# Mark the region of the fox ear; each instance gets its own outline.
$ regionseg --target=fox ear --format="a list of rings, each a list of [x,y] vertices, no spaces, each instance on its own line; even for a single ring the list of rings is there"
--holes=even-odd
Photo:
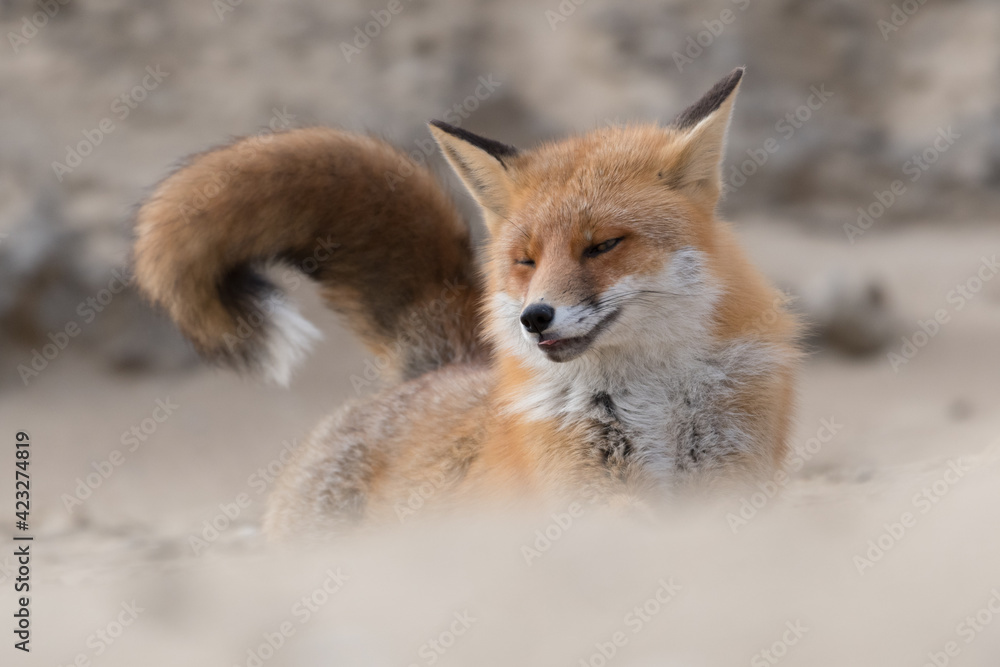
[[[744,68],[740,67],[718,82],[699,100],[680,114],[669,126],[676,138],[670,146],[668,163],[661,173],[662,178],[673,187],[686,190],[689,194],[713,209],[721,192],[721,166],[732,109],[737,89],[744,73]]]
[[[502,217],[506,214],[506,210],[512,187],[512,183],[508,170],[511,162],[518,154],[517,149],[512,146],[480,136],[438,120],[432,120],[429,125],[429,129],[441,148],[447,160],[473,196],[482,207]]]

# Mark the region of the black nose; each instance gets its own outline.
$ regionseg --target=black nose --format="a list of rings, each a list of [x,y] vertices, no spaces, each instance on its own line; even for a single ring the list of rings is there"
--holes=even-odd
[[[555,314],[555,310],[550,306],[545,304],[537,303],[529,306],[523,310],[519,320],[529,333],[542,333],[551,323]]]

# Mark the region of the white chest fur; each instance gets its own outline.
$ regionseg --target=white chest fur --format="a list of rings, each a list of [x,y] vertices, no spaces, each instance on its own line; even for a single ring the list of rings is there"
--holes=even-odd
[[[568,429],[589,423],[595,425],[589,442],[581,443],[581,449],[604,447],[607,429],[599,428],[613,423],[615,436],[627,439],[629,467],[641,469],[643,476],[659,482],[669,482],[681,471],[710,467],[728,455],[750,448],[750,436],[744,416],[733,410],[733,392],[749,378],[774,368],[774,355],[767,347],[751,342],[740,342],[715,350],[655,359],[606,359],[583,372],[552,374],[509,404],[506,409],[527,420],[556,421]]]

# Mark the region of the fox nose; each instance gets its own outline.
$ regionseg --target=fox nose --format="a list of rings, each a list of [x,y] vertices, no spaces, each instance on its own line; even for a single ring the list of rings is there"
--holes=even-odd
[[[555,312],[554,308],[545,304],[537,303],[529,306],[523,310],[519,320],[528,332],[540,334],[549,326],[554,318]]]

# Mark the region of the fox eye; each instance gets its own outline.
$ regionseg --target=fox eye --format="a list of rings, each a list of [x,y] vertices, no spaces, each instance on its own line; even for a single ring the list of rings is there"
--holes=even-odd
[[[535,267],[535,261],[531,259],[526,258],[522,259],[515,260],[515,264],[517,264],[531,267]]]
[[[624,237],[619,237],[604,241],[598,244],[593,245],[584,250],[584,257],[591,258],[609,251],[622,241]]]

